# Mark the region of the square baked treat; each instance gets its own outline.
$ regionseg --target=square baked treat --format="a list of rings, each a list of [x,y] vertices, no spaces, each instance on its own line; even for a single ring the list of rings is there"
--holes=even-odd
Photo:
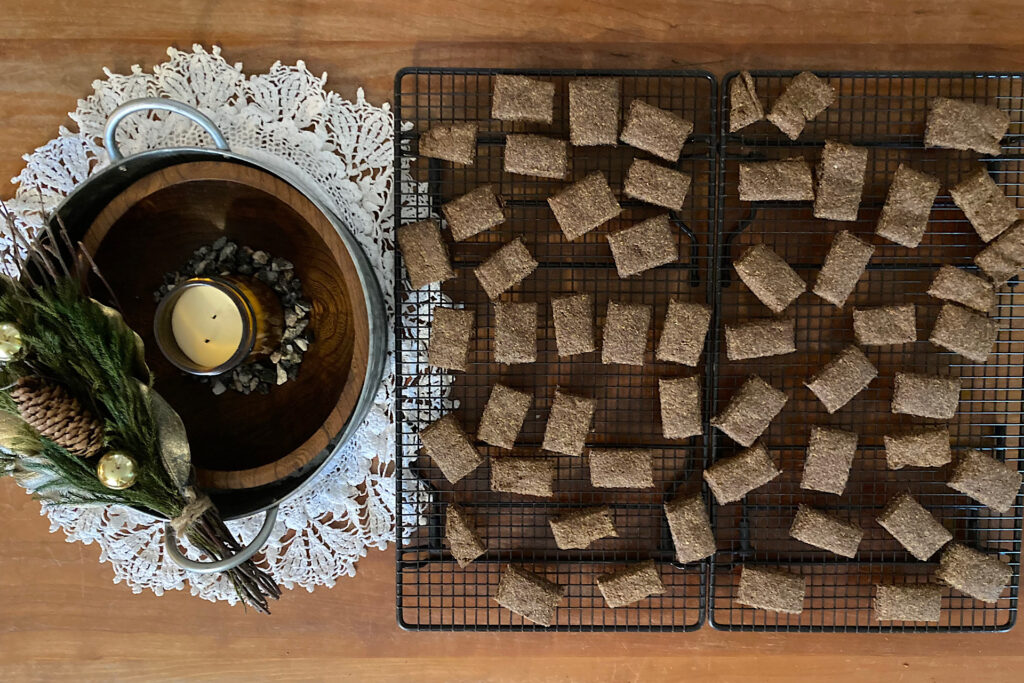
[[[837,307],[842,308],[847,299],[854,290],[865,271],[874,251],[874,247],[844,229],[835,235],[822,267],[818,274],[812,291],[820,297]]]
[[[476,153],[476,139],[478,128],[477,123],[455,123],[446,125],[435,125],[420,135],[418,145],[418,152],[420,156],[445,160],[469,166],[474,165]]]
[[[616,78],[581,78],[569,82],[569,108],[570,142],[575,146],[615,145],[618,140],[620,113],[620,81]]]
[[[983,241],[990,242],[1018,220],[1018,212],[1015,202],[1004,194],[1003,190],[995,182],[985,168],[980,168],[949,190],[951,196],[956,205],[960,208]]]
[[[845,489],[856,451],[858,435],[849,431],[828,427],[812,426],[803,471],[800,488],[841,495]]]
[[[915,373],[895,372],[892,412],[942,420],[949,420],[953,418],[958,407],[961,387],[960,379]]]
[[[970,360],[981,363],[985,362],[995,346],[1000,331],[998,322],[984,315],[954,304],[944,304],[940,311],[929,338],[931,343],[959,354]]]
[[[718,504],[722,505],[741,500],[746,494],[776,478],[782,472],[776,466],[764,445],[759,443],[737,454],[717,461],[703,472],[703,477],[712,491]]]
[[[1000,560],[999,556],[986,554],[964,545],[953,543],[944,550],[940,559],[940,565],[934,575],[940,580],[959,591],[987,603],[995,603],[1012,577],[1013,571],[1009,564]]]
[[[826,81],[809,72],[802,72],[793,79],[782,94],[774,103],[767,117],[770,121],[792,140],[796,140],[805,127],[807,121],[814,119],[836,100],[837,95],[833,87]]]
[[[445,539],[450,548],[452,556],[463,569],[486,552],[486,547],[476,530],[472,520],[460,506],[451,503],[446,509],[446,524]]]
[[[725,408],[716,416],[711,419],[711,425],[718,428],[735,441],[744,446],[751,446],[783,408],[789,398],[785,393],[773,387],[758,376],[752,374],[734,394]]]
[[[538,304],[531,302],[495,302],[494,358],[496,362],[507,364],[532,363],[536,361],[537,320]]]
[[[594,542],[603,538],[617,538],[618,534],[613,522],[611,510],[608,506],[600,506],[581,509],[572,511],[548,520],[558,549],[586,549]]]
[[[936,622],[940,620],[943,589],[939,585],[929,584],[881,585],[877,584],[873,601],[874,618],[880,621],[907,621]]]
[[[1010,121],[1009,115],[996,107],[968,101],[937,97],[931,100],[926,124],[925,139],[925,147],[942,147],[963,150],[972,150],[989,155],[998,156],[1002,152],[1000,143],[1008,129]]]
[[[567,147],[565,141],[539,135],[521,134],[508,134],[504,151],[504,170],[508,173],[561,180],[567,176]]]
[[[735,132],[765,118],[764,109],[756,93],[754,79],[748,71],[744,70],[730,81],[729,97],[730,101],[729,124],[729,133]]]
[[[943,265],[937,272],[927,292],[932,297],[960,304],[984,313],[989,313],[995,310],[997,306],[997,294],[992,284],[984,278],[959,268],[949,265]]]
[[[611,364],[615,363],[642,366],[644,363],[644,358],[652,316],[652,306],[640,304],[621,304],[614,301],[608,301],[603,331],[602,356],[602,364]]]
[[[916,308],[914,304],[901,304],[889,306],[868,308],[854,308],[853,313],[853,323],[855,335],[858,343],[865,346],[878,345],[888,345],[912,343],[917,340],[916,317]]]
[[[704,347],[711,317],[711,310],[703,304],[679,301],[672,298],[669,303],[662,332],[656,348],[656,360],[674,362],[693,367],[697,365]]]
[[[607,235],[607,240],[611,249],[619,277],[627,278],[653,268],[677,261],[679,256],[677,240],[672,228],[668,214],[663,214],[643,221],[625,229]]]
[[[926,561],[945,544],[952,540],[953,536],[935,517],[908,493],[902,493],[891,500],[883,511],[877,518],[878,523],[887,531],[907,550],[919,560]]]
[[[448,414],[428,426],[419,432],[424,451],[429,455],[448,481],[454,484],[473,471],[484,461],[453,414]]]
[[[890,470],[897,470],[907,466],[918,467],[940,467],[951,462],[950,434],[946,427],[938,428],[922,428],[906,433],[884,436],[884,440],[887,465]]]
[[[654,487],[653,476],[652,451],[638,448],[606,449],[591,448],[588,455],[591,481],[592,486],[600,488],[650,488]]]
[[[545,430],[542,446],[545,450],[572,456],[578,456],[582,454],[586,438],[590,430],[596,404],[595,400],[563,392],[557,388]]]
[[[600,225],[618,216],[621,212],[621,208],[603,173],[599,171],[595,171],[576,183],[569,186],[547,200],[567,240],[572,241],[584,235]]]
[[[713,555],[716,551],[716,543],[704,501],[700,492],[688,495],[682,494],[672,499],[664,505],[665,513],[672,538],[677,561],[681,563],[695,562]]]
[[[833,413],[843,407],[861,391],[866,388],[878,374],[877,370],[860,349],[851,344],[830,361],[805,384],[821,401],[829,413]]]
[[[596,580],[598,587],[605,599],[607,605],[611,608],[621,607],[638,602],[653,595],[662,595],[665,591],[656,566],[654,560],[649,560],[625,567],[612,573],[598,576]]]
[[[621,141],[673,163],[677,161],[685,142],[693,130],[693,123],[674,113],[649,104],[635,98],[630,105],[625,124],[620,137]]]
[[[507,449],[512,449],[531,405],[533,397],[528,393],[516,390],[500,383],[495,383],[492,389],[484,409],[477,432],[477,438],[491,445]]]
[[[565,594],[565,588],[534,573],[508,564],[506,570],[502,573],[495,598],[498,604],[527,619],[543,626],[550,626],[554,618],[555,611]]]
[[[739,277],[755,296],[771,310],[777,314],[782,312],[806,290],[806,283],[779,255],[764,244],[756,244],[746,249],[733,265]]]
[[[567,357],[596,350],[596,342],[594,326],[594,303],[593,296],[589,294],[579,294],[554,298],[551,301],[558,357]]]
[[[552,82],[539,80],[520,75],[500,74],[495,76],[494,81],[492,98],[491,117],[498,120],[531,122],[551,124],[553,119],[553,109],[555,86]]]
[[[635,159],[628,169],[623,189],[627,196],[676,211],[680,211],[691,184],[691,175],[641,159]]]
[[[1018,221],[975,256],[974,262],[993,282],[997,287],[1016,277],[1020,269],[1024,264],[1024,221]]]
[[[430,331],[428,350],[428,364],[433,367],[462,371],[466,371],[468,364],[468,355],[470,340],[473,332],[475,316],[473,310],[439,307],[434,308]]]
[[[502,294],[518,284],[535,271],[538,264],[520,238],[516,237],[493,253],[490,257],[479,266],[474,269],[474,273],[490,299],[495,300]]]
[[[702,434],[701,415],[701,391],[698,377],[670,379],[659,378],[659,390],[662,430],[665,438],[674,439],[683,439]]]
[[[940,180],[933,176],[913,169],[901,163],[895,173],[876,227],[876,234],[897,244],[910,248],[916,248],[921,242],[927,227],[929,216],[940,187]]]
[[[801,614],[806,590],[806,581],[804,577],[785,571],[742,565],[737,595],[735,600],[738,604],[760,609],[792,614]]]
[[[949,487],[967,495],[999,513],[1007,513],[1014,504],[1022,483],[1022,476],[1012,464],[997,460],[981,451],[970,449],[958,459],[948,483]]]
[[[817,168],[817,186],[813,214],[817,218],[840,221],[856,221],[864,185],[868,159],[868,149],[854,146],[833,140],[826,140],[824,148]]]
[[[737,325],[725,324],[725,337],[728,360],[740,360],[789,354],[796,351],[795,336],[795,320],[791,318],[773,318],[748,321]]]
[[[412,288],[419,289],[429,284],[440,282],[454,278],[455,274],[451,266],[447,247],[442,239],[438,223],[433,218],[399,227],[396,236]]]
[[[504,222],[505,218],[492,185],[484,185],[443,205],[442,211],[455,240],[461,242]]]
[[[739,198],[743,201],[813,201],[815,197],[811,166],[802,158],[798,157],[776,161],[744,162],[739,163]]]
[[[553,497],[553,484],[556,476],[557,464],[554,458],[531,456],[501,456],[490,458],[491,469],[490,484],[491,491],[543,497]]]
[[[800,503],[790,530],[790,536],[806,544],[832,552],[843,557],[854,558],[865,531],[859,526],[833,515]]]

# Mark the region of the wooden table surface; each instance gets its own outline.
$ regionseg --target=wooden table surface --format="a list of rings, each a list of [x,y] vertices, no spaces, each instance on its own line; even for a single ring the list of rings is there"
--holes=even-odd
[[[3,0],[0,17],[0,177],[11,177],[21,169],[20,155],[49,140],[107,65],[117,72],[161,62],[167,45],[221,44],[226,58],[260,71],[276,61],[304,60],[314,73],[329,72],[329,86],[350,98],[360,85],[374,104],[389,99],[395,70],[408,65],[643,68],[705,68],[720,74],[734,68],[970,69],[1024,71],[1020,3],[1009,0],[811,0],[667,2],[663,0],[570,1],[396,0],[252,0],[248,1]],[[269,619],[184,595],[137,595],[111,581],[111,568],[98,563],[98,547],[64,543],[61,533],[51,535],[37,505],[10,481],[0,482],[0,680],[71,678],[99,679],[209,678],[324,678],[437,680],[574,679],[654,680],[670,677],[688,680],[932,680],[1020,681],[1024,675],[1024,626],[1008,634],[918,635],[736,634],[703,630],[690,634],[447,634],[402,632],[395,624],[393,550],[372,552],[358,564],[358,577],[341,579],[333,589],[287,592]]]

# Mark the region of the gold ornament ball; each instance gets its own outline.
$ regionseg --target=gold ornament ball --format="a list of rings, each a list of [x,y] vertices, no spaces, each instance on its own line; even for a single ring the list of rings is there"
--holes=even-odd
[[[21,354],[24,345],[20,329],[15,324],[8,322],[2,322],[0,325],[0,362],[8,362],[14,360]]]
[[[101,457],[97,466],[97,474],[99,479],[106,487],[116,490],[127,489],[135,483],[138,475],[138,467],[135,459],[126,453],[118,451],[110,451]]]

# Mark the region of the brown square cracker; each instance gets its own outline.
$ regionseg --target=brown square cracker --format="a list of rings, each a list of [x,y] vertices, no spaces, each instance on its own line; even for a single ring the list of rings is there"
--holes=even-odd
[[[616,363],[643,366],[644,358],[652,315],[652,306],[640,304],[622,304],[609,300],[607,307],[603,330],[602,355],[602,364]]]
[[[906,466],[919,467],[939,467],[951,462],[950,434],[946,427],[933,427],[917,429],[906,433],[883,436],[888,470],[899,470]]]
[[[828,513],[800,503],[789,532],[790,536],[806,544],[829,551],[843,557],[851,558],[855,557],[864,532],[859,526]]]
[[[822,267],[818,274],[812,291],[820,297],[841,309],[864,273],[874,251],[874,247],[844,229],[835,235]]]
[[[563,180],[567,174],[567,148],[566,141],[538,135],[522,134],[509,134],[506,138],[504,154],[504,172],[531,176]]]
[[[831,360],[805,384],[821,401],[829,413],[833,413],[844,406],[871,383],[873,379],[878,376],[878,371],[858,347],[850,345]]]
[[[607,505],[598,507],[590,507],[572,511],[554,518],[549,519],[549,525],[552,531],[558,549],[586,549],[594,542],[603,538],[617,538],[618,534],[613,522],[611,510]]]
[[[758,376],[752,374],[733,395],[728,404],[720,413],[711,419],[711,425],[718,428],[735,441],[746,447],[751,446],[783,408],[789,397],[785,393],[773,387]]]
[[[959,591],[987,603],[995,603],[1013,575],[1013,570],[1008,564],[1000,560],[998,555],[990,555],[958,543],[952,543],[944,550],[940,559],[940,565],[934,574],[938,579]]]
[[[686,302],[670,299],[662,332],[656,348],[656,360],[674,362],[693,367],[698,364],[705,342],[710,323],[711,311],[708,307],[702,304]]]
[[[566,357],[596,350],[596,340],[594,326],[594,303],[593,296],[589,294],[579,294],[551,299],[557,349],[559,357]]]
[[[751,74],[744,70],[730,81],[730,92],[729,133],[735,132],[765,118],[764,110],[756,92],[754,80]]]
[[[962,455],[957,461],[947,486],[967,495],[999,513],[1007,513],[1012,508],[1021,486],[1022,476],[1013,465],[998,460],[983,452],[972,449]]]
[[[545,430],[542,446],[545,450],[572,456],[580,456],[584,448],[586,438],[590,430],[596,404],[595,400],[563,392],[557,388]]]
[[[723,505],[741,500],[746,494],[776,478],[782,472],[776,466],[764,445],[758,443],[734,455],[718,460],[703,472],[703,478],[713,493],[718,504]]]
[[[552,124],[555,86],[553,82],[537,80],[520,75],[500,74],[494,78],[491,112],[491,118],[507,121],[521,121]]]
[[[555,611],[565,594],[565,588],[534,573],[508,564],[500,579],[495,599],[498,604],[527,619],[543,626],[550,626],[554,618]]]
[[[929,338],[931,343],[959,354],[970,360],[981,363],[985,362],[992,351],[1000,331],[998,323],[985,315],[954,304],[945,304],[941,308]]]
[[[962,150],[972,150],[989,155],[998,156],[1002,152],[1000,143],[1008,129],[1010,121],[1009,115],[996,107],[968,101],[937,97],[931,100],[927,119],[925,135],[925,147],[941,147]]]
[[[675,211],[680,211],[691,184],[691,178],[689,174],[641,159],[635,159],[628,169],[623,188],[625,195]]]
[[[479,266],[474,269],[474,273],[488,296],[492,301],[496,299],[503,293],[520,283],[536,269],[538,264],[520,238],[517,237],[504,245],[493,253],[490,257]]]
[[[496,362],[507,364],[524,363],[532,363],[536,361],[537,317],[538,305],[532,302],[495,302],[494,358]]]
[[[557,464],[554,458],[531,456],[500,456],[490,458],[491,467],[490,486],[491,491],[543,497],[553,497],[553,484],[556,476]]]
[[[845,489],[856,451],[858,435],[849,431],[828,427],[812,426],[802,476],[800,488],[841,495]]]
[[[713,555],[716,551],[716,543],[703,498],[699,492],[691,495],[680,495],[664,504],[664,508],[675,550],[676,560],[681,563],[695,562]]]
[[[905,621],[938,622],[941,615],[942,587],[932,584],[887,585],[877,584],[873,601],[874,618],[879,621]]]
[[[445,539],[449,546],[453,557],[462,569],[486,552],[486,547],[475,528],[473,521],[462,508],[454,504],[449,504],[446,509],[446,524]]]
[[[694,129],[694,123],[674,113],[649,104],[641,100],[633,99],[630,105],[625,123],[620,137],[621,141],[673,163],[677,161],[685,142]]]
[[[662,430],[665,438],[674,439],[683,439],[702,434],[701,415],[701,391],[698,377],[669,379],[659,378],[659,390]]]
[[[582,236],[621,213],[621,208],[603,173],[599,171],[595,171],[579,181],[569,186],[547,200],[550,207],[555,216],[566,239],[572,241]]]
[[[1017,221],[1014,225],[989,244],[975,256],[974,262],[993,282],[997,286],[1004,284],[1016,276],[1024,263],[1024,221]]]
[[[985,168],[980,168],[949,190],[951,196],[954,202],[964,213],[973,227],[984,242],[989,242],[998,236],[1017,221],[1019,217],[1016,205],[995,182]]]
[[[997,295],[992,284],[984,278],[959,268],[949,265],[943,265],[937,272],[927,292],[931,296],[943,300],[955,302],[984,313],[989,313],[997,308]]]
[[[653,595],[659,595],[666,592],[653,559],[642,562],[627,566],[614,572],[598,576],[596,580],[598,587],[605,599],[607,605],[611,608],[623,607],[640,601]]]
[[[419,433],[423,447],[450,483],[454,484],[473,471],[484,461],[453,414],[448,414],[424,428]]]
[[[619,277],[626,278],[660,266],[677,261],[679,256],[677,241],[672,229],[668,213],[650,218],[625,229],[607,235],[607,240],[611,249]]]
[[[902,493],[890,500],[883,512],[877,518],[878,523],[918,560],[926,561],[945,544],[952,540],[953,536],[933,515],[908,493]]]
[[[942,420],[949,420],[953,418],[958,407],[961,384],[960,379],[915,373],[897,372],[895,376],[892,403],[892,412]]]
[[[788,354],[796,351],[795,336],[795,320],[791,318],[754,319],[737,325],[725,325],[725,337],[728,360],[741,360]]]
[[[638,448],[610,449],[601,449],[591,448],[588,454],[591,485],[600,488],[652,488],[654,484],[653,478],[652,451]]]
[[[473,310],[434,307],[428,347],[428,364],[434,367],[460,371],[466,371],[468,363],[468,354],[470,341],[474,326],[475,316]]]
[[[817,168],[817,184],[813,214],[817,218],[840,221],[856,221],[864,185],[868,159],[868,149],[854,146],[833,140],[826,140],[824,148]]]
[[[864,346],[914,343],[917,339],[916,316],[916,308],[914,303],[879,307],[853,309],[853,323],[855,335],[858,343]]]
[[[426,285],[451,279],[456,276],[451,266],[447,247],[442,239],[439,224],[435,220],[430,219],[398,227],[396,235],[412,288],[419,289]]]
[[[789,572],[772,569],[759,568],[747,565],[742,565],[739,586],[735,600],[738,604],[759,609],[794,614],[801,614],[803,607],[803,603],[806,592],[806,578]]]
[[[461,242],[504,222],[505,218],[492,185],[484,185],[443,205],[442,211],[455,240]]]
[[[445,160],[469,166],[474,165],[476,153],[476,139],[478,128],[477,123],[454,123],[446,125],[436,125],[421,134],[418,143],[418,152],[420,156]]]
[[[512,449],[532,402],[533,397],[528,393],[516,390],[500,383],[495,383],[491,391],[483,412],[477,432],[477,438],[491,445],[507,449]]]
[[[910,248],[916,248],[920,243],[926,231],[930,213],[940,187],[939,179],[931,175],[913,169],[901,163],[897,169],[888,190],[887,196],[876,226],[876,234],[892,242]]]
[[[616,145],[618,139],[620,112],[620,81],[615,78],[581,78],[569,82],[569,110],[570,142],[575,146]]]
[[[804,129],[806,122],[815,118],[836,100],[837,95],[834,88],[826,81],[819,78],[813,74],[805,71],[794,77],[785,90],[774,103],[766,118],[777,127],[792,140],[796,140]]]
[[[743,201],[814,201],[814,187],[811,166],[802,158],[791,158],[782,160],[757,162],[740,162],[739,167],[739,198]]]
[[[746,249],[733,265],[739,277],[759,300],[775,313],[781,313],[806,290],[806,283],[779,255],[764,244],[756,244]]]

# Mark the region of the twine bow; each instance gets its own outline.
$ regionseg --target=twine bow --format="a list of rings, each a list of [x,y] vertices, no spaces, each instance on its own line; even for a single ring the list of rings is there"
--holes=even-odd
[[[185,487],[184,494],[186,505],[178,516],[170,520],[170,524],[177,538],[181,538],[188,528],[200,519],[213,505],[211,499],[204,493],[196,491],[192,486]]]

